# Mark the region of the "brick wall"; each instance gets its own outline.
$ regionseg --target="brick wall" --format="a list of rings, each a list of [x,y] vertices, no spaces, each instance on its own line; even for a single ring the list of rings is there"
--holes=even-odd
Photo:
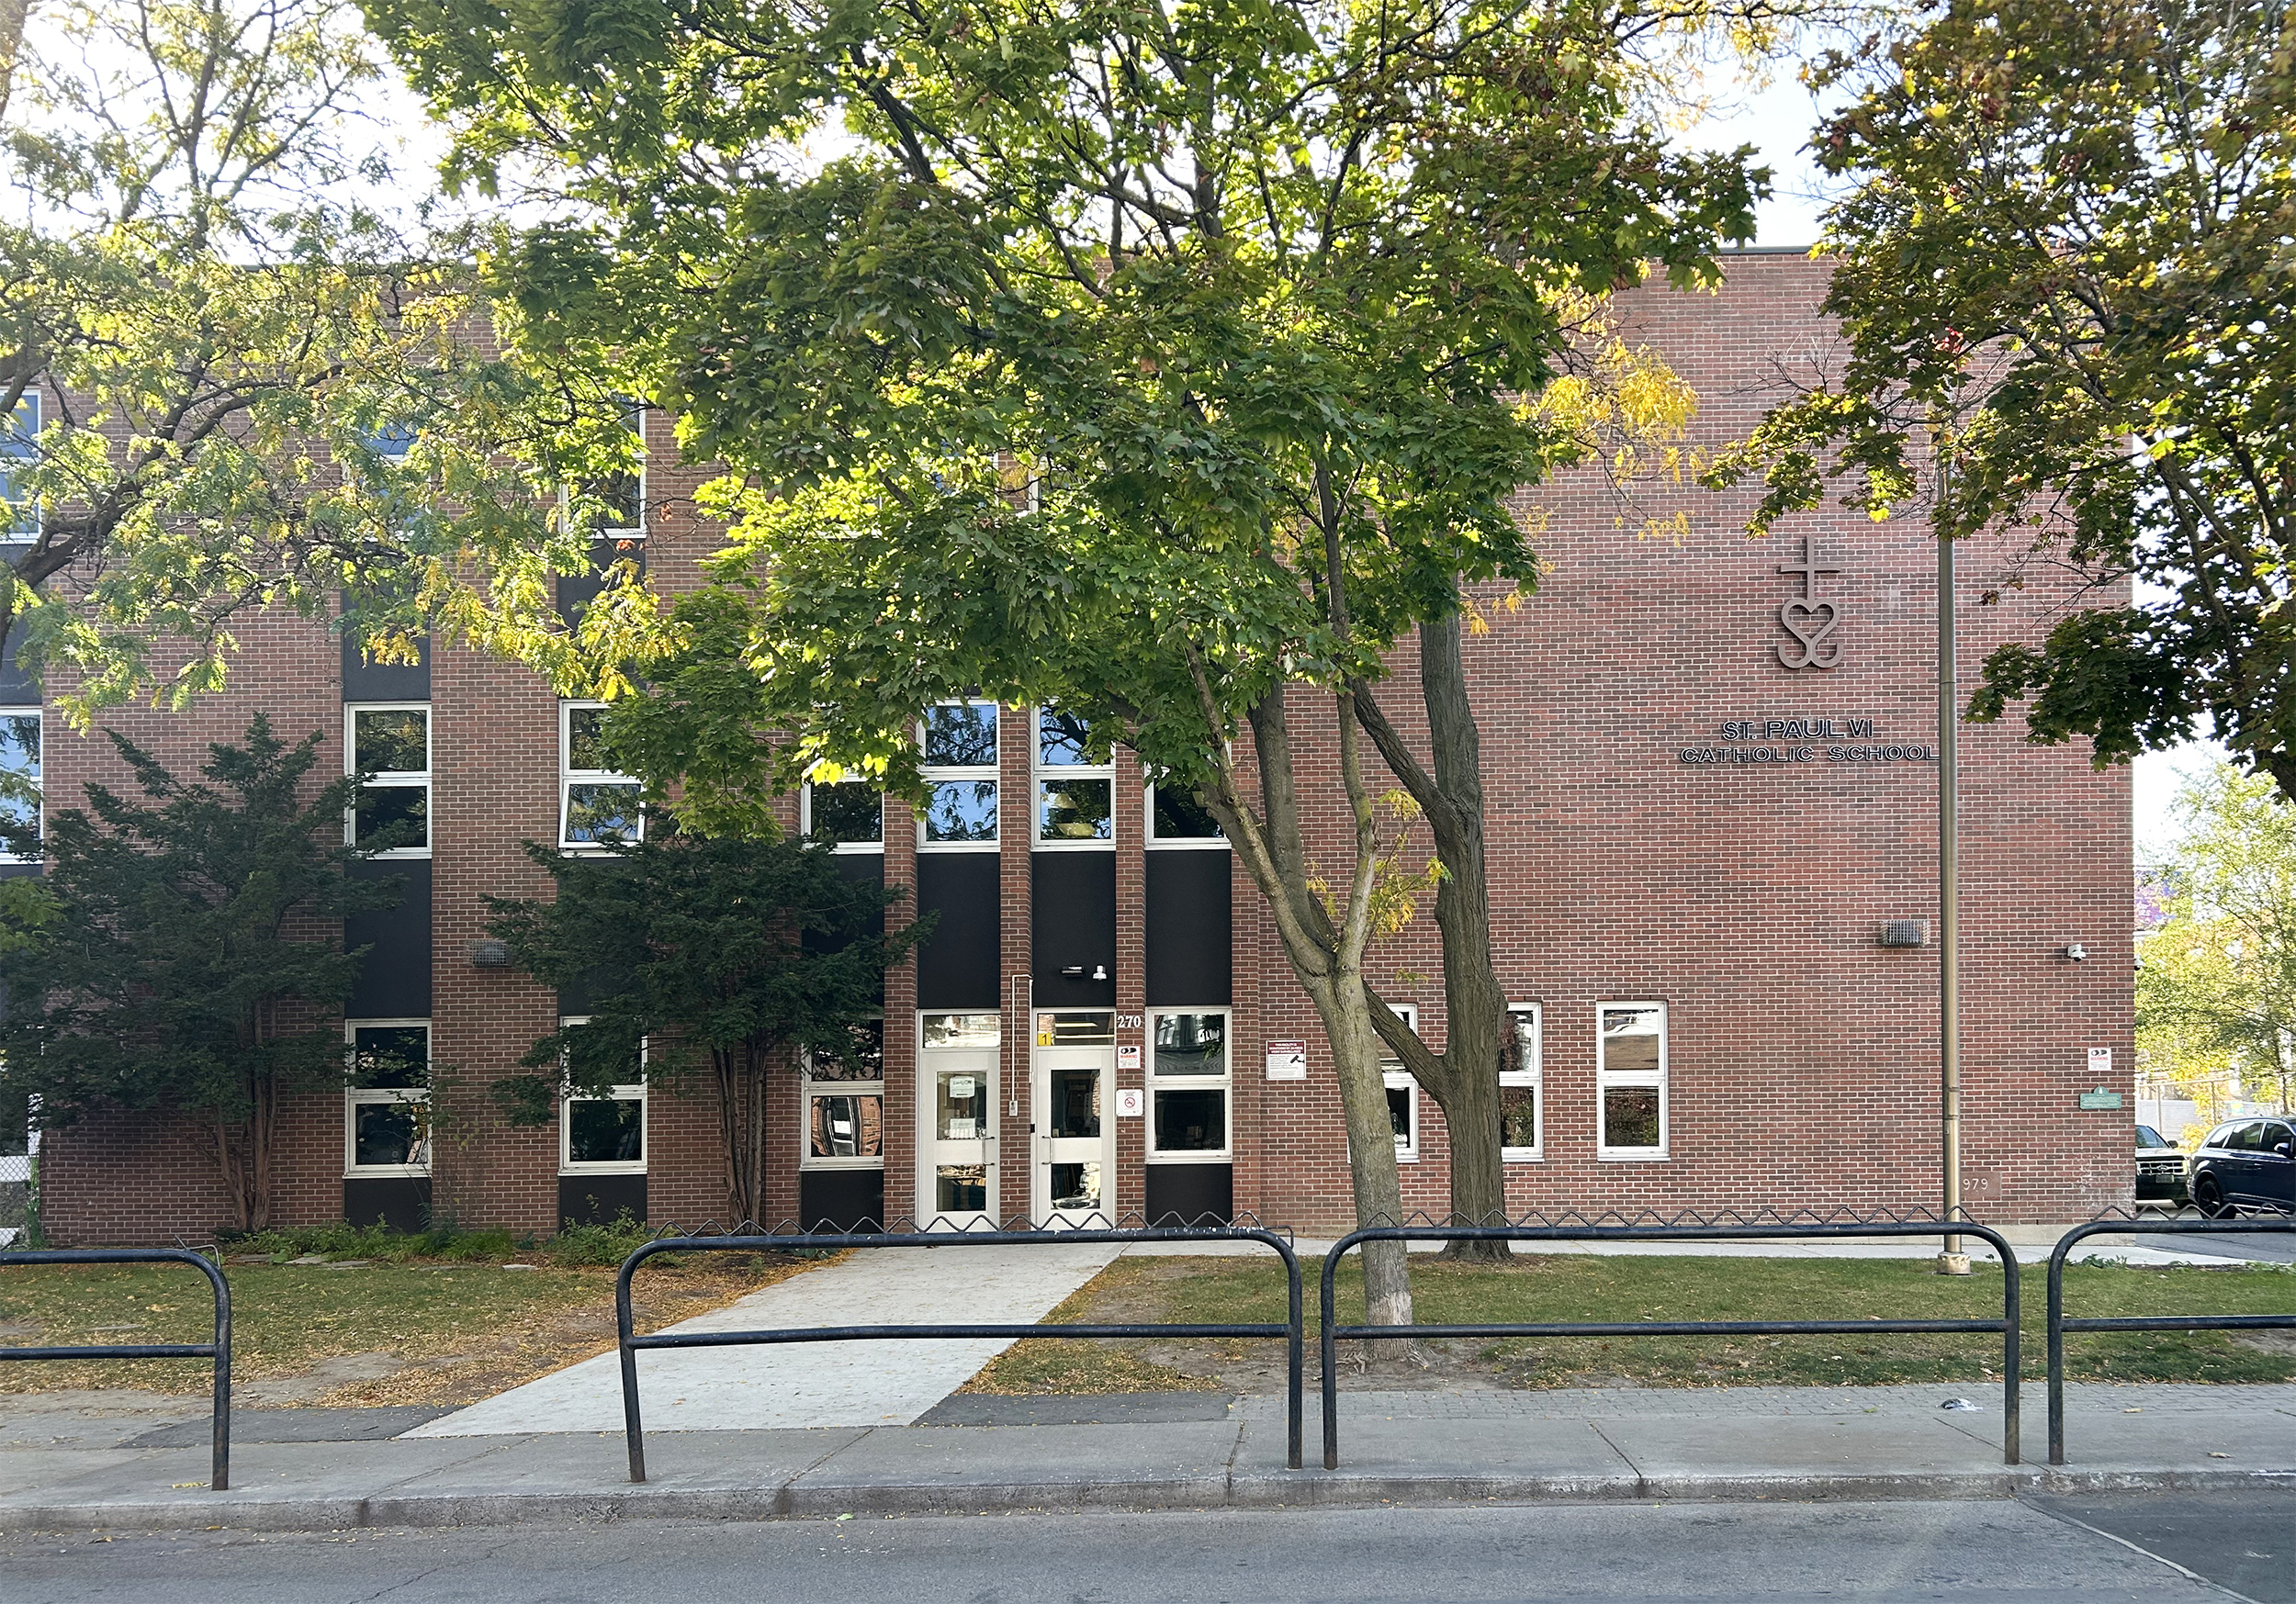
[[[1917,1206],[1937,1200],[1937,949],[1879,947],[1885,920],[1936,918],[1936,765],[1824,762],[1769,765],[1685,765],[1683,749],[1716,746],[1726,719],[1870,717],[1878,742],[1934,744],[1935,552],[1918,520],[1877,525],[1836,510],[1795,520],[1759,543],[1739,533],[1749,498],[1661,486],[1624,514],[1597,478],[1580,475],[1534,496],[1550,572],[1536,596],[1467,642],[1489,790],[1493,912],[1509,996],[1545,1007],[1545,1158],[1510,1167],[1509,1198],[1517,1207]],[[2130,796],[2126,770],[2092,771],[2085,747],[2034,748],[2014,723],[1963,729],[1964,1178],[1972,1208],[1998,1220],[2068,1218],[2127,1198],[2130,1115],[2079,1111],[2091,1046],[2114,1049],[2110,1089],[2131,1092]],[[438,1204],[463,1222],[546,1231],[556,1211],[557,1132],[507,1129],[482,1089],[552,1024],[555,999],[512,972],[471,967],[488,894],[535,895],[547,884],[516,844],[556,837],[557,699],[526,671],[447,649],[434,656],[434,1057],[445,1066]],[[1248,877],[1233,875],[1235,1206],[1273,1223],[1330,1230],[1351,1212],[1330,1056]],[[1778,391],[1775,358],[1819,347],[1822,271],[1797,256],[1747,253],[1717,297],[1649,290],[1626,301],[1628,337],[1658,344],[1700,394],[1699,444],[1740,434]],[[60,1240],[163,1240],[217,1217],[211,1172],[178,1126],[106,1116],[52,1141],[46,1173],[51,1228]],[[332,644],[315,624],[255,620],[230,692],[185,715],[124,712],[114,723],[171,756],[240,732],[258,704],[287,732],[342,730]],[[1670,1010],[1670,1141],[1661,1162],[1596,1159],[1594,1009],[1603,1001],[1663,1001]],[[649,1214],[683,1222],[722,1215],[726,1193],[714,1098],[658,1089],[650,1110]],[[1006,1087],[1026,1105],[1029,1020],[1015,1009],[1011,977],[1029,972],[1030,729],[1007,712],[1002,869]],[[886,1212],[916,1207],[915,963],[887,980]],[[2059,600],[2039,586],[1980,608],[2015,552],[1982,540],[1962,553],[1963,696],[1994,644],[2035,634]],[[685,589],[714,534],[691,511],[697,471],[672,465],[668,420],[653,416],[649,566],[667,589]],[[1782,667],[1778,615],[1806,533],[1841,570],[1820,580],[1842,610],[1840,666],[1829,671]],[[283,1217],[330,1218],[340,1206],[341,1110],[329,1096],[295,1108],[281,1164]],[[1140,1011],[1141,792],[1129,764],[1118,787],[1119,1006]],[[1383,994],[1419,1004],[1424,1034],[1440,1047],[1445,1026],[1431,914],[1373,952]],[[1345,860],[1327,701],[1302,693],[1294,707],[1319,852]],[[1423,1093],[1420,1159],[1404,1171],[1408,1204],[1439,1212],[1448,1198],[1441,1118]],[[793,1213],[801,1116],[793,1073],[776,1091],[775,1210]],[[107,768],[108,747],[52,734],[49,789],[59,801]],[[1001,1209],[1028,1208],[1028,1117],[1003,1112]],[[913,821],[898,802],[885,816],[887,885],[914,886]],[[1140,1206],[1142,1121],[1122,1120],[1113,1205]],[[1265,1043],[1288,1037],[1311,1044],[1306,1082],[1266,1082]],[[1407,650],[1381,701],[1407,732],[1424,729]],[[1638,538],[1642,517],[1683,510],[1691,527],[1681,541]]]

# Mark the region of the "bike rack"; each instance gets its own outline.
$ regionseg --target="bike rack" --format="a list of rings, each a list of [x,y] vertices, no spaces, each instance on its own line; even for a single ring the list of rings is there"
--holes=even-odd
[[[2223,1219],[2167,1218],[2151,1222],[2140,1217],[2094,1220],[2077,1226],[2061,1238],[2049,1257],[2047,1272],[2047,1369],[2048,1455],[2051,1465],[2065,1465],[2065,1379],[2064,1338],[2065,1332],[2296,1329],[2296,1315],[2257,1315],[2122,1317],[2067,1318],[2063,1312],[2063,1275],[2070,1250],[2081,1239],[2102,1234],[2296,1234],[2296,1215],[2272,1218]]]
[[[96,1358],[100,1359],[204,1358],[214,1361],[210,1490],[229,1490],[231,1313],[229,1288],[221,1272],[205,1256],[184,1249],[90,1249],[86,1250],[36,1250],[0,1251],[0,1265],[139,1263],[184,1263],[197,1267],[211,1284],[214,1306],[213,1340],[204,1344],[133,1344],[0,1348],[0,1361],[32,1361]]]
[[[1302,1442],[1303,1296],[1300,1264],[1290,1243],[1268,1229],[1238,1227],[1216,1228],[1149,1228],[911,1231],[894,1233],[812,1233],[665,1238],[643,1244],[624,1260],[616,1285],[616,1312],[630,1482],[646,1481],[636,1363],[638,1351],[833,1341],[945,1338],[1053,1339],[1282,1337],[1288,1340],[1289,1468],[1300,1469]],[[1288,1279],[1289,1318],[1285,1323],[1056,1325],[946,1323],[778,1329],[742,1331],[634,1334],[631,1286],[634,1272],[647,1259],[665,1253],[700,1251],[786,1252],[791,1251],[1063,1244],[1116,1244],[1198,1243],[1210,1241],[1254,1241],[1273,1248],[1284,1264]]]
[[[1321,1284],[1323,1464],[1326,1470],[1339,1468],[1335,1345],[1341,1339],[1393,1340],[1424,1338],[1588,1337],[1998,1332],[2004,1346],[2004,1464],[2020,1464],[2020,1289],[2017,1260],[2008,1241],[1989,1227],[1964,1220],[1727,1223],[1682,1225],[1606,1225],[1595,1222],[1518,1224],[1491,1226],[1391,1225],[1362,1228],[1339,1239],[1325,1256]],[[2003,1314],[1999,1319],[1878,1320],[1561,1322],[1390,1326],[1341,1325],[1334,1320],[1336,1272],[1347,1251],[1372,1241],[1811,1239],[1873,1237],[1976,1237],[1992,1245],[2004,1268]]]

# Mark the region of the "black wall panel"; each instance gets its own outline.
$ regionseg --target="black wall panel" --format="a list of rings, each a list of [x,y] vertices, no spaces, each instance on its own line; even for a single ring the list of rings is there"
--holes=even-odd
[[[612,1224],[625,1212],[636,1223],[647,1220],[647,1176],[641,1174],[561,1175],[558,1179],[557,1223],[561,1228],[568,1220],[577,1224]]]
[[[1151,1006],[1227,1004],[1232,1000],[1231,854],[1224,850],[1168,850],[1145,853],[1145,1000]]]
[[[428,637],[418,640],[418,660],[414,665],[370,663],[357,642],[346,636],[341,643],[343,699],[346,702],[424,701],[431,700],[431,651]]]
[[[875,1232],[884,1230],[884,1181],[883,1170],[803,1171],[799,1172],[801,1228],[809,1231]]]
[[[849,881],[864,884],[881,892],[884,884],[884,858],[880,852],[838,854],[834,860],[840,876]],[[834,938],[807,930],[803,940],[807,950],[832,952],[849,944],[849,939]],[[872,934],[882,936],[885,926],[884,917],[881,913],[872,923],[870,929]],[[906,911],[906,898],[900,906]]]
[[[1116,1001],[1115,856],[1111,852],[1035,852],[1031,861],[1031,948],[1036,1007],[1113,1007]],[[1080,977],[1064,974],[1066,970],[1081,970]]]
[[[1000,905],[999,857],[992,852],[920,854],[917,859],[918,914],[938,913],[940,916],[934,934],[919,949],[917,974],[919,1009],[995,1010],[1000,1007]]]
[[[389,1231],[411,1234],[427,1231],[432,1226],[432,1182],[428,1177],[347,1177],[343,1182],[343,1217],[347,1223],[358,1227],[379,1225]]]
[[[432,1012],[433,913],[433,863],[425,858],[355,861],[346,870],[353,880],[400,880],[402,892],[396,906],[346,916],[344,937],[346,949],[369,947],[346,1011],[354,1018],[428,1018]]]
[[[1221,1162],[1195,1164],[1152,1164],[1145,1166],[1145,1214],[1148,1227],[1196,1227],[1232,1223],[1232,1164]]]

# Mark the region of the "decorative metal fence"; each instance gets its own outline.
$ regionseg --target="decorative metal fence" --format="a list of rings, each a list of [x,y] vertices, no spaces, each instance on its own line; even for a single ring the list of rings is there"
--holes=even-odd
[[[182,1263],[199,1268],[210,1284],[213,1299],[212,1338],[208,1343],[120,1344],[0,1348],[0,1362],[84,1359],[205,1358],[213,1363],[210,1489],[221,1492],[229,1487],[231,1314],[229,1287],[219,1269],[208,1258],[186,1249],[77,1249],[0,1251],[0,1266],[58,1264]]]
[[[791,1232],[664,1237],[642,1245],[624,1261],[617,1281],[616,1312],[630,1481],[646,1481],[636,1356],[639,1352],[831,1341],[931,1339],[1281,1338],[1288,1342],[1289,1467],[1300,1468],[1302,1446],[1303,1293],[1300,1266],[1290,1242],[1275,1232],[1253,1225],[1204,1228],[951,1228],[846,1233]],[[1285,1268],[1289,1309],[1286,1322],[1148,1323],[1072,1325],[936,1322],[863,1326],[782,1328],[737,1331],[635,1333],[631,1279],[643,1262],[667,1253],[906,1248],[936,1249],[1047,1244],[1185,1245],[1222,1241],[1258,1243],[1275,1251]]]
[[[1998,1333],[2004,1352],[2004,1464],[2020,1463],[2020,1285],[2015,1251],[1998,1231],[1974,1221],[1927,1218],[1808,1214],[1531,1217],[1518,1222],[1477,1226],[1418,1223],[1366,1226],[1339,1239],[1324,1258],[1321,1285],[1323,1466],[1339,1468],[1336,1345],[1341,1340],[1399,1340],[1435,1338],[1583,1338],[1912,1333]],[[1836,1240],[1848,1238],[1973,1237],[1989,1243],[2003,1263],[2003,1313],[1997,1318],[1573,1322],[1488,1322],[1446,1325],[1349,1325],[1335,1320],[1336,1276],[1343,1256],[1366,1243],[1382,1241],[1591,1241]]]
[[[2296,1329],[2296,1314],[2200,1315],[2070,1318],[2064,1313],[2064,1272],[2071,1251],[2082,1240],[2108,1233],[2190,1235],[2296,1234],[2296,1215],[2237,1217],[2178,1215],[2155,1217],[2141,1212],[2088,1221],[2065,1233],[2051,1252],[2047,1265],[2047,1372],[2048,1456],[2051,1465],[2065,1464],[2064,1338],[2066,1332]]]

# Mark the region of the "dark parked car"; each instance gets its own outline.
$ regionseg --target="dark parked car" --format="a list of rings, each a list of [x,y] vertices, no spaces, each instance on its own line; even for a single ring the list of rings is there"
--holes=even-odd
[[[2215,1127],[2190,1161],[2189,1175],[2192,1201],[2206,1213],[2219,1214],[2238,1206],[2296,1210],[2296,1129],[2286,1116],[2235,1120]]]
[[[2159,1203],[2179,1207],[2188,1201],[2186,1156],[2176,1146],[2165,1140],[2154,1127],[2142,1124],[2135,1126],[2136,1151],[2135,1199],[2139,1203]]]

